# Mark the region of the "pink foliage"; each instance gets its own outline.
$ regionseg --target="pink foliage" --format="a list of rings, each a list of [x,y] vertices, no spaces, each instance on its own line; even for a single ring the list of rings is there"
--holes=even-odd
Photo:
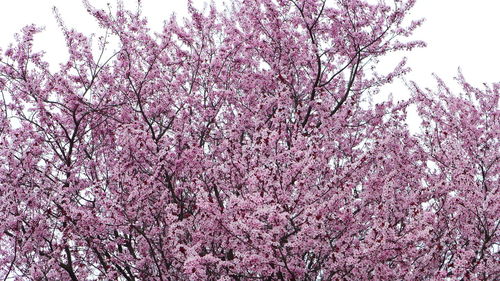
[[[403,60],[391,73],[378,73],[371,67],[390,52],[424,46],[423,42],[406,40],[422,21],[408,22],[406,17],[415,0],[368,1],[364,0],[235,0],[222,11],[212,5],[205,11],[196,10],[189,1],[189,16],[182,25],[170,18],[159,35],[149,31],[145,18],[120,6],[113,12],[101,10],[84,1],[89,13],[94,16],[106,34],[95,45],[88,36],[66,27],[59,18],[69,51],[69,60],[53,73],[40,53],[34,53],[32,46],[37,27],[27,26],[0,59],[0,89],[2,93],[0,131],[0,275],[25,280],[446,280],[493,280],[500,277],[499,117],[499,84],[477,90],[459,77],[463,95],[452,94],[440,79],[437,91],[423,90],[414,84],[410,101],[370,104],[369,99],[381,86],[408,72]],[[421,135],[411,135],[405,123],[407,106],[416,104],[423,121]],[[109,56],[108,36],[120,42]]]

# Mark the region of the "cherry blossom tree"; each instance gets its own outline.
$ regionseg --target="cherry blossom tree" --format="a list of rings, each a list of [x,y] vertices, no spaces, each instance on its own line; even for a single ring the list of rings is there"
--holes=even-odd
[[[420,114],[423,118],[423,131],[419,138],[427,156],[428,169],[424,185],[433,193],[427,207],[433,214],[433,219],[429,221],[429,241],[421,246],[426,250],[426,257],[420,261],[426,264],[428,274],[439,270],[442,276],[448,276],[453,279],[462,280],[497,280],[500,276],[500,202],[499,198],[500,152],[500,110],[499,106],[500,84],[486,85],[481,89],[471,86],[461,74],[456,78],[462,89],[461,94],[453,94],[446,84],[438,78],[438,89],[434,91],[425,91],[414,85],[414,97],[418,105]]]
[[[189,2],[189,16],[181,23],[174,17],[167,20],[162,31],[153,35],[140,11],[127,11],[121,4],[103,11],[84,0],[87,10],[102,27],[102,37],[88,36],[66,26],[56,12],[69,52],[69,59],[55,72],[33,48],[34,35],[41,30],[34,25],[26,26],[0,58],[0,89],[2,93],[0,129],[0,274],[7,280],[140,280],[404,280],[468,279],[493,280],[499,277],[499,215],[498,185],[499,129],[498,84],[480,91],[461,79],[464,95],[452,95],[441,82],[437,92],[412,86],[413,97],[408,101],[373,103],[371,98],[381,87],[407,72],[404,60],[388,73],[377,72],[376,64],[391,52],[421,47],[425,43],[407,39],[422,22],[405,19],[415,0],[370,1],[366,0],[238,0],[221,7],[214,4],[200,11]],[[405,123],[407,107],[416,103],[423,120],[423,134],[411,135]]]

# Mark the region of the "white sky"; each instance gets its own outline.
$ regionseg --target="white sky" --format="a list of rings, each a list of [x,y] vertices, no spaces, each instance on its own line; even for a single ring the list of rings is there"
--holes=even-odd
[[[496,82],[500,81],[500,0],[418,0],[410,18],[426,18],[426,22],[415,34],[414,39],[420,39],[427,42],[428,47],[424,49],[418,49],[408,54],[408,64],[414,70],[407,76],[407,80],[414,80],[424,86],[433,86],[432,73],[436,73],[446,81],[450,81],[456,74],[459,66],[467,79],[474,84]],[[9,43],[13,41],[13,34],[17,32],[24,26],[31,23],[46,27],[46,31],[35,37],[35,47],[40,50],[47,50],[47,61],[58,63],[64,61],[67,57],[63,38],[58,28],[52,12],[52,7],[57,6],[66,24],[86,33],[96,32],[96,22],[87,14],[80,0],[0,0],[2,4],[2,17],[0,17],[0,48],[5,49]],[[186,0],[142,0],[144,14],[148,16],[152,29],[160,31],[163,21],[173,12],[177,12],[180,18],[186,11]],[[401,83],[396,83],[385,90],[393,92],[397,97],[397,92],[408,92]],[[382,66],[395,64],[395,57],[387,59]],[[128,7],[135,7],[136,0],[124,0],[125,4],[132,4]],[[109,1],[95,0],[89,2],[104,4]],[[197,4],[202,4],[203,0],[192,0]]]

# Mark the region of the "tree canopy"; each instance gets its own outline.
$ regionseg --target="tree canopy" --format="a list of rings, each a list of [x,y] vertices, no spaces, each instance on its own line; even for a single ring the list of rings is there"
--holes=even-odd
[[[40,29],[32,24],[24,28],[14,43],[0,54],[0,257],[0,274],[6,280],[308,280],[494,280],[500,278],[500,200],[499,185],[500,83],[474,88],[459,74],[456,80],[462,89],[454,94],[439,77],[435,89],[422,89],[416,81],[409,85],[410,98],[374,103],[372,98],[385,85],[409,72],[404,60],[389,73],[381,73],[373,66],[396,51],[408,51],[426,44],[409,38],[422,21],[407,19],[415,0],[235,0],[224,6],[212,4],[204,10],[197,10],[189,0],[189,16],[181,23],[173,17],[165,22],[162,32],[152,33],[140,11],[128,11],[121,4],[104,11],[84,0],[87,10],[102,27],[102,37],[91,37],[66,26],[57,14],[70,56],[55,72],[33,48],[33,37]],[[423,125],[417,134],[411,134],[406,123],[407,111],[410,105],[416,106]]]

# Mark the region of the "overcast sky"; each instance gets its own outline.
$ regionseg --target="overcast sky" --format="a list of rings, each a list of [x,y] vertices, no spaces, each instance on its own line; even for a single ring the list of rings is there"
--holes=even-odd
[[[418,0],[410,18],[425,18],[426,22],[415,34],[413,38],[427,41],[428,47],[424,49],[419,49],[407,54],[409,66],[414,70],[407,76],[407,80],[414,80],[425,86],[433,86],[432,73],[436,73],[446,81],[450,81],[456,74],[459,66],[469,81],[477,85],[484,82],[490,83],[500,81],[500,0]],[[46,31],[35,38],[35,45],[37,49],[47,50],[47,61],[58,63],[64,61],[67,57],[62,36],[58,28],[52,12],[52,7],[57,6],[66,24],[86,33],[96,32],[96,22],[87,14],[80,0],[18,0],[12,1],[2,0],[2,17],[0,17],[0,48],[5,49],[9,43],[13,41],[13,35],[26,25],[32,23],[46,27]],[[160,30],[163,22],[172,12],[176,12],[179,16],[186,14],[186,0],[142,0],[144,14],[148,17],[153,30]],[[387,89],[394,92],[407,91],[401,85],[397,84]],[[134,7],[136,0],[124,0],[125,4],[133,4],[128,7]],[[395,60],[388,58],[384,65],[396,64]],[[101,0],[91,0],[92,3],[106,3]],[[196,3],[202,3],[202,0],[192,0]]]

